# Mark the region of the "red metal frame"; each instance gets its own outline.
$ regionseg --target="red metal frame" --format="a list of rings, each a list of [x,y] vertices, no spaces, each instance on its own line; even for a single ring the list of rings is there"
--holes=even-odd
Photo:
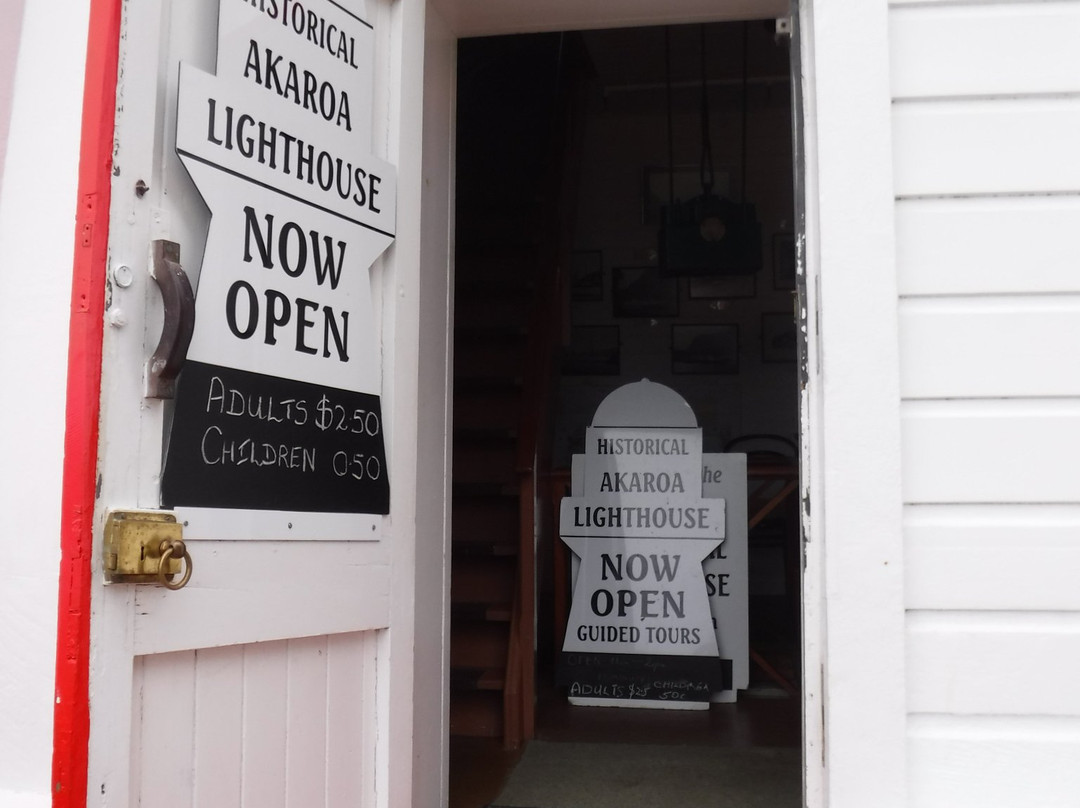
[[[91,571],[98,437],[98,428],[109,211],[115,102],[121,14],[121,0],[91,0],[82,118],[67,381],[65,448],[61,521],[61,560],[59,582],[52,786],[53,808],[85,808],[87,801],[88,749],[90,719],[88,698]]]

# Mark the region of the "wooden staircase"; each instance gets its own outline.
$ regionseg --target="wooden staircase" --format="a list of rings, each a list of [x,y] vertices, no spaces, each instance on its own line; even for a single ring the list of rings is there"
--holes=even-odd
[[[468,40],[460,44],[459,138],[454,350],[453,519],[451,576],[450,729],[456,735],[500,737],[508,749],[533,736],[536,519],[550,440],[547,426],[553,361],[561,335],[561,264],[567,249],[567,177],[572,171],[567,138],[575,71],[568,70],[566,36]]]
[[[507,735],[506,716],[515,716],[514,726],[520,725],[520,683],[512,681],[511,656],[520,657],[521,651],[512,647],[520,632],[514,621],[520,618],[521,535],[518,460],[518,442],[523,414],[524,366],[528,335],[526,311],[531,303],[531,287],[521,279],[530,273],[515,274],[518,288],[501,281],[486,286],[480,279],[486,271],[484,258],[465,259],[459,252],[456,292],[452,566],[451,571],[451,733],[495,737]]]

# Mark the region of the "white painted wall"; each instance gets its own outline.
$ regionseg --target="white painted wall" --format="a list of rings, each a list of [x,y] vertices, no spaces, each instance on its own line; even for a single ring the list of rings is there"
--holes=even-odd
[[[1075,576],[1080,567],[1080,479],[1075,468],[1080,449],[1080,383],[1076,372],[1080,334],[1080,251],[1080,166],[1076,154],[1080,122],[1080,2],[892,2],[889,13],[902,412],[909,804],[920,807],[1075,806],[1080,794],[1080,712],[1074,676],[1080,659],[1080,602]]]
[[[17,58],[19,53],[19,41],[22,31],[23,0],[6,0],[3,9],[5,24],[0,31],[0,187],[3,181],[3,170],[7,148],[7,143],[12,107]]]
[[[63,450],[66,360],[83,83],[89,2],[69,2],[61,15],[49,4],[16,2],[4,2],[0,38],[0,124],[8,123],[0,190],[0,458],[0,513],[4,514],[0,534],[0,718],[0,803],[7,808],[49,805],[52,744],[52,699],[55,665],[61,476]]]

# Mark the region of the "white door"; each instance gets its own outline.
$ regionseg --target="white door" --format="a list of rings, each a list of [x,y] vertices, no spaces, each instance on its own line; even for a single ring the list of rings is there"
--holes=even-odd
[[[418,403],[423,397],[426,419],[442,424],[446,411],[446,242],[428,249],[420,242],[420,131],[424,4],[403,0],[254,0],[219,9],[219,0],[142,0],[123,4],[113,168],[91,619],[89,804],[116,806],[367,806],[433,804],[443,779],[445,653],[443,644],[445,486],[430,486],[418,508],[418,454],[424,454],[423,480],[446,480],[445,430],[419,429]],[[151,276],[151,244],[160,239],[179,246],[179,260],[197,291],[195,331],[188,360],[226,370],[187,398],[202,407],[197,450],[161,483],[167,453],[191,450],[181,371],[178,401],[146,396],[147,364],[164,326],[162,295]],[[182,523],[193,574],[184,589],[104,580],[103,532],[109,512],[162,509],[164,500]],[[266,355],[254,369],[307,387],[259,398],[228,373],[250,371],[243,349],[255,344]],[[283,421],[301,429],[301,418],[344,442],[308,446],[274,431]],[[427,322],[420,318],[421,261],[433,262]],[[334,175],[328,188],[321,171],[344,155],[357,170]],[[181,138],[202,139],[185,163],[177,156],[178,112]],[[435,549],[420,578],[416,561],[418,540]],[[358,280],[343,298],[331,276]],[[356,405],[358,395],[381,401],[381,413]],[[336,482],[362,478],[355,488],[324,494]],[[385,452],[356,450],[356,434]],[[414,651],[415,637],[426,634],[433,642]],[[302,138],[316,148],[304,164]]]

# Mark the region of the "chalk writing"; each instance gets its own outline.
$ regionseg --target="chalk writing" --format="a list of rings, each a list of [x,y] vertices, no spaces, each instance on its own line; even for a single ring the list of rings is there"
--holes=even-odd
[[[163,479],[163,498],[169,502],[198,503],[206,507],[259,507],[277,510],[355,512],[360,502],[372,513],[386,513],[390,504],[378,397],[189,361],[184,370],[184,383],[189,394],[178,399],[166,464],[170,471]]]
[[[569,696],[623,699],[684,701],[709,701],[712,692],[732,688],[732,660],[713,657],[705,657],[593,653],[562,653],[556,675],[557,684],[566,686]]]

